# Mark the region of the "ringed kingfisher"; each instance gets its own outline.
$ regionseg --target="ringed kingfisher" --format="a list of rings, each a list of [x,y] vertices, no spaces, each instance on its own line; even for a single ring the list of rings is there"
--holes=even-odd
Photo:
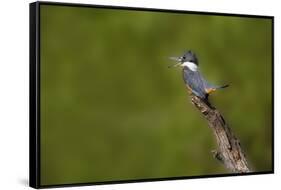
[[[203,78],[198,68],[199,63],[198,62],[197,55],[190,50],[183,54],[185,55],[178,57],[171,57],[169,58],[173,60],[178,62],[177,63],[173,65],[169,66],[169,68],[173,67],[182,66],[183,68],[183,79],[185,84],[190,92],[191,92],[198,97],[204,100],[207,100],[209,95],[210,94],[218,89],[220,89],[228,87],[229,85],[216,86],[216,85],[211,84]]]

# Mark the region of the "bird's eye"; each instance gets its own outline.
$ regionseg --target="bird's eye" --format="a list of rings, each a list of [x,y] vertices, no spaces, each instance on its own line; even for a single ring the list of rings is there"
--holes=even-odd
[[[184,56],[181,58],[185,59],[187,57]]]

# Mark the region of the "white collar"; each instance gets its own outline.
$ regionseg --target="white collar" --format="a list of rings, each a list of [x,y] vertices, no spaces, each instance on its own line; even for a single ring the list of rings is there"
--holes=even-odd
[[[198,67],[195,63],[191,62],[187,62],[189,61],[185,62],[182,64],[183,67],[186,66],[191,70],[193,71],[197,71],[198,69]]]

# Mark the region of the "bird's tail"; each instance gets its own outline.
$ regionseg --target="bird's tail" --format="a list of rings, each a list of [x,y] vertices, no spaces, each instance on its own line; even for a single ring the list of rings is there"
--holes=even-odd
[[[225,84],[227,85],[224,85],[216,87],[216,89],[221,89],[229,87],[229,84]]]

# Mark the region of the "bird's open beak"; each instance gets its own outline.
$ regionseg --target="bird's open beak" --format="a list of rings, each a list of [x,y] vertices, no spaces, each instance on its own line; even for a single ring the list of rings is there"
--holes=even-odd
[[[182,64],[181,60],[182,62],[182,57],[168,57],[172,60],[177,61],[177,63],[172,65],[168,66],[168,68],[177,67]]]

